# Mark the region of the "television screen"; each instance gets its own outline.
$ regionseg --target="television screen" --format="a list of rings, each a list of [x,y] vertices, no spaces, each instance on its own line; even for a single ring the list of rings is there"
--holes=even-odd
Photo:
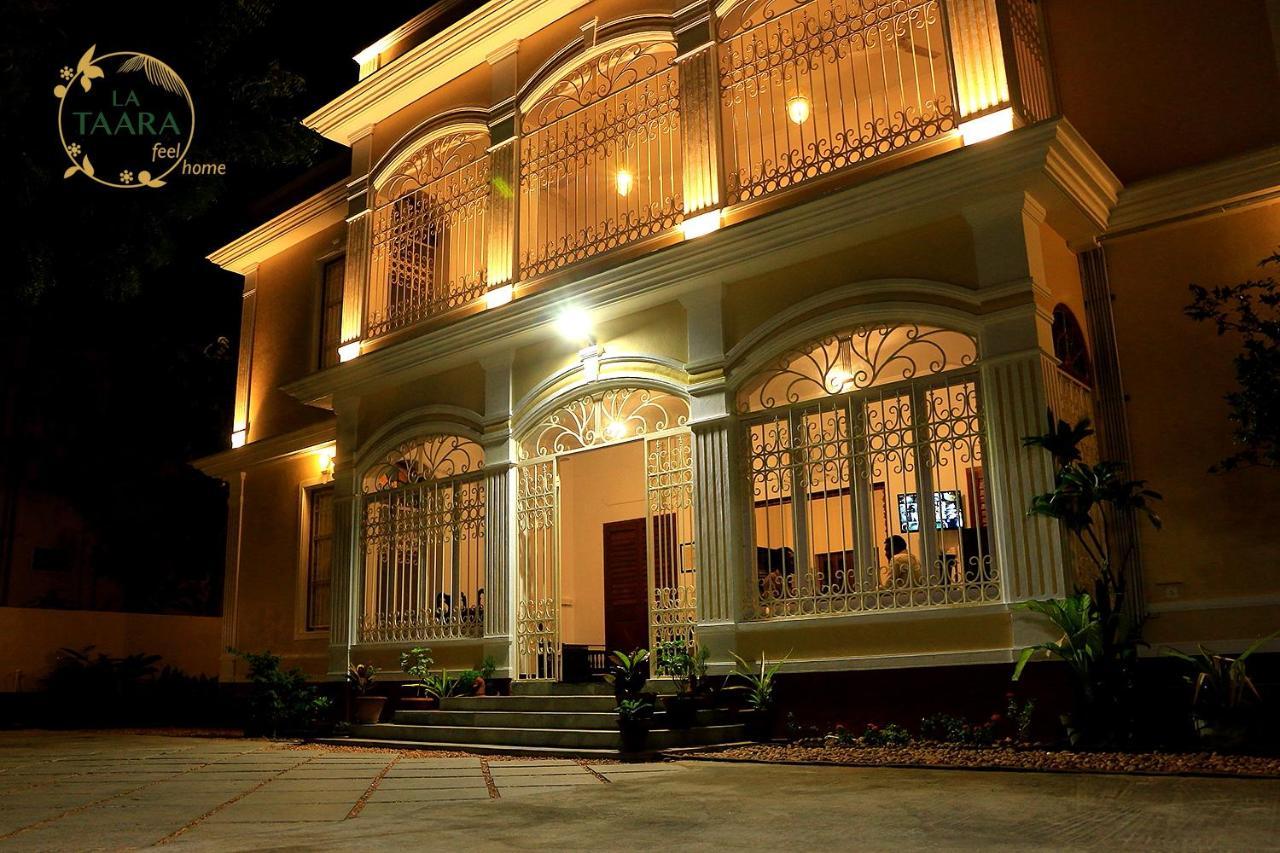
[[[957,530],[963,528],[963,513],[960,492],[956,490],[936,491],[933,496],[935,524],[936,529]],[[920,525],[918,501],[916,493],[905,493],[898,496],[898,507],[900,527],[901,532],[918,532]]]

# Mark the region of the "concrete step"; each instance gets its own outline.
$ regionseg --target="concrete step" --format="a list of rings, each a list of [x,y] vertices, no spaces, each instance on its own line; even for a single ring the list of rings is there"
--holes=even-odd
[[[576,683],[545,681],[522,681],[516,680],[511,682],[511,695],[516,696],[562,696],[566,695],[579,696],[604,696],[613,697],[614,690],[613,686],[603,681],[596,681]]]
[[[591,694],[575,695],[520,695],[489,697],[449,697],[442,700],[440,711],[450,711],[566,712],[571,711],[596,712],[613,712],[616,707],[616,702],[611,691],[606,695]]]
[[[325,745],[340,746],[356,746],[377,749],[435,750],[464,751],[479,754],[555,758],[616,759],[619,753],[614,749],[566,749],[547,747],[524,747],[480,744],[462,745],[451,743],[441,743],[360,737],[329,737],[315,739],[309,742]],[[657,759],[656,753],[647,753],[650,759]]]
[[[356,725],[352,727],[354,737],[360,739],[425,743],[468,749],[478,746],[513,748],[543,747],[568,750],[620,750],[622,738],[616,728],[608,729],[535,728],[492,726],[465,727],[380,723],[372,725]],[[741,724],[722,724],[679,729],[653,729],[649,734],[648,749],[655,750],[742,740],[746,731]]]
[[[483,710],[444,709],[429,711],[397,711],[392,722],[403,725],[518,728],[615,730],[617,725],[617,716],[612,707],[607,710],[584,710],[576,708],[569,710],[519,710],[497,709],[490,706]],[[723,709],[699,709],[696,714],[695,725],[709,725],[735,722],[733,712]],[[653,728],[668,728],[667,715],[663,710],[654,714]]]

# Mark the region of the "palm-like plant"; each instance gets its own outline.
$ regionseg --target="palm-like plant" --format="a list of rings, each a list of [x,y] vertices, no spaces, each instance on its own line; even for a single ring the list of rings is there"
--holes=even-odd
[[[1078,678],[1087,681],[1092,668],[1102,653],[1101,640],[1101,628],[1091,597],[1086,593],[1076,593],[1064,599],[1026,602],[1022,605],[1025,609],[1042,614],[1064,633],[1056,642],[1044,642],[1022,649],[1011,680],[1018,682],[1026,665],[1036,652],[1044,652],[1062,659]]]
[[[620,701],[624,698],[638,696],[643,689],[648,678],[649,650],[641,648],[635,650],[630,654],[620,651],[614,651],[611,656],[613,660],[609,671],[605,676],[606,681],[614,686],[616,696]]]
[[[760,659],[759,665],[749,664],[735,653],[731,653],[737,663],[737,669],[733,675],[746,682],[745,687],[747,694],[746,702],[754,711],[767,712],[771,710],[774,702],[775,677],[788,657],[769,663],[763,654]]]
[[[1280,634],[1275,632],[1254,642],[1240,654],[1233,657],[1217,653],[1199,645],[1199,655],[1190,655],[1173,648],[1163,648],[1164,654],[1176,658],[1186,664],[1191,672],[1185,678],[1193,686],[1192,703],[1198,729],[1202,735],[1224,737],[1228,740],[1242,736],[1247,728],[1247,713],[1253,704],[1261,702],[1263,697],[1247,671],[1247,660],[1263,646]]]

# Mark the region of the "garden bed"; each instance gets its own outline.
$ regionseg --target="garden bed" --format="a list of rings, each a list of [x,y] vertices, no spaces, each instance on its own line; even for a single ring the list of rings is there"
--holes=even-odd
[[[902,746],[885,746],[790,744],[773,743],[736,746],[720,750],[681,754],[680,759],[801,764],[830,764],[851,766],[982,770],[1239,777],[1260,778],[1280,778],[1280,758],[1209,753],[1152,753],[1086,752],[1006,747],[973,747],[939,743],[920,742]]]

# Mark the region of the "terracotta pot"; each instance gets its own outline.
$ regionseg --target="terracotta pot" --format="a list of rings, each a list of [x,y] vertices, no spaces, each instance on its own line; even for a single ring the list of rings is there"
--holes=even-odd
[[[399,700],[398,710],[411,711],[423,711],[436,710],[439,705],[438,697],[433,696],[416,696],[412,697],[404,697]]]
[[[388,697],[380,696],[361,695],[355,698],[353,706],[353,719],[356,724],[371,724],[379,722]]]
[[[485,680],[483,677],[477,676],[473,682],[471,695],[476,696],[485,696]]]

